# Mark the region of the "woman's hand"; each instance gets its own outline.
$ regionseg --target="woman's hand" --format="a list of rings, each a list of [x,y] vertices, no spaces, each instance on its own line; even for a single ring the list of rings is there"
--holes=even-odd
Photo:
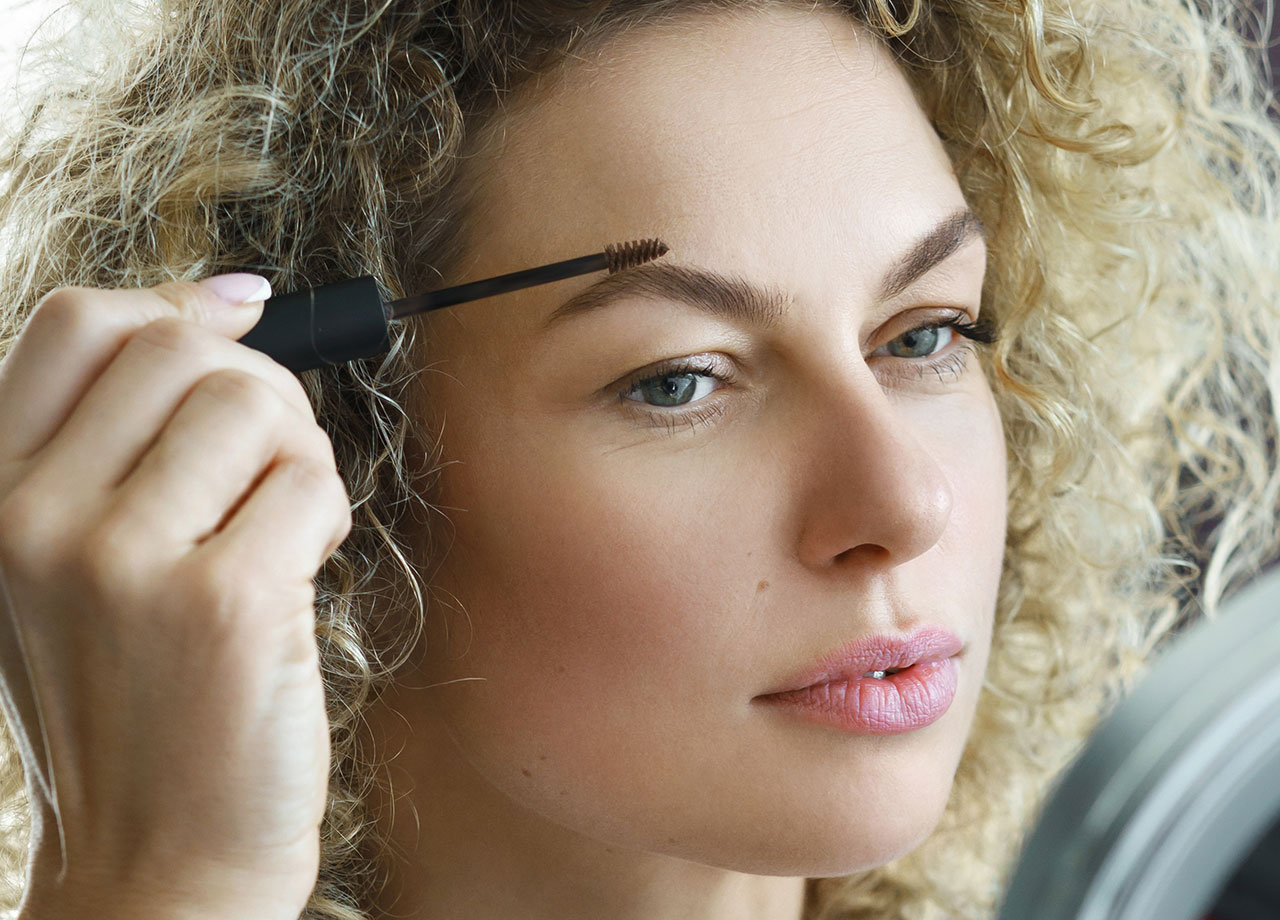
[[[33,814],[31,889],[41,889],[50,902],[94,908],[120,895],[135,905],[173,906],[176,915],[296,918],[315,884],[329,764],[329,735],[314,632],[313,576],[350,532],[352,515],[331,447],[296,377],[264,355],[236,342],[261,318],[262,303],[230,307],[203,284],[172,283],[145,290],[56,289],[41,301],[0,368],[0,696],[27,771]]]

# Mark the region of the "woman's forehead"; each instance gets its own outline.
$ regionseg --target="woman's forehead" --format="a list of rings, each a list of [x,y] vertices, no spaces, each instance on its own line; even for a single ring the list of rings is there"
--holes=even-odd
[[[900,71],[882,45],[833,14],[801,15],[783,8],[771,15],[701,17],[683,32],[666,27],[626,33],[621,50],[564,66],[557,78],[517,93],[466,169],[473,203],[467,217],[467,277],[479,277],[601,250],[606,243],[660,236],[684,259],[731,270],[794,261],[794,275],[812,275],[814,261],[828,258],[821,250],[866,252],[869,266],[885,262],[890,256],[867,251],[881,244],[894,250],[939,216],[965,204],[946,153]]]
[[[684,33],[667,28],[637,28],[613,40],[623,49],[606,58],[608,64],[574,58],[557,68],[555,79],[525,82],[490,124],[467,159],[495,190],[529,194],[542,185],[593,182],[603,187],[652,189],[683,180],[709,186],[735,179],[732,166],[754,163],[785,174],[827,158],[834,161],[911,141],[930,129],[903,74],[879,40],[855,32],[853,22],[827,15],[799,15],[786,8],[750,17],[700,16]],[[833,18],[845,28],[838,38],[824,21]]]

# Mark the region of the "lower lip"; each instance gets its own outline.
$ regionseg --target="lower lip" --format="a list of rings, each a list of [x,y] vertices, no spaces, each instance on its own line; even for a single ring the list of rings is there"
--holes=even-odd
[[[952,658],[919,662],[902,671],[881,679],[861,677],[845,681],[835,681],[762,697],[758,700],[796,715],[804,721],[834,727],[853,734],[890,735],[905,733],[933,723],[945,713],[954,700],[958,679],[956,659]]]

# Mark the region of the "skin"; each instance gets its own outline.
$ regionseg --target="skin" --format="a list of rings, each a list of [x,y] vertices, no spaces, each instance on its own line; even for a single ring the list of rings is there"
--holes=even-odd
[[[444,426],[445,463],[436,499],[454,524],[454,541],[434,577],[438,598],[421,665],[375,709],[370,725],[391,754],[395,805],[383,815],[400,853],[380,907],[389,917],[794,920],[801,916],[805,877],[843,876],[884,864],[923,843],[941,818],[975,711],[988,653],[1006,528],[1006,458],[1001,420],[977,355],[961,374],[914,373],[916,365],[969,343],[959,335],[908,348],[901,336],[958,307],[977,317],[986,265],[985,244],[976,238],[892,301],[875,299],[880,277],[908,246],[965,202],[944,149],[888,52],[837,14],[781,8],[747,15],[712,14],[637,28],[521,89],[468,166],[474,194],[462,281],[599,251],[606,242],[662,237],[673,260],[777,286],[794,301],[788,315],[768,332],[709,316],[674,301],[637,298],[541,334],[543,318],[601,276],[584,276],[424,315],[432,343],[422,411]],[[955,702],[933,725],[878,738],[810,724],[752,702],[828,652],[864,635],[908,633],[926,622],[944,625],[964,640]],[[698,354],[737,374],[731,385],[703,377],[686,408],[654,405],[656,386],[618,398],[631,373]],[[699,404],[722,403],[723,413],[695,427],[662,422]]]

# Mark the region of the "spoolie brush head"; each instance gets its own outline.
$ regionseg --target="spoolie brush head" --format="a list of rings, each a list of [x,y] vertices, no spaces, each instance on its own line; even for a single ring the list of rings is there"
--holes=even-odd
[[[619,244],[607,244],[604,250],[606,257],[608,272],[613,273],[635,267],[658,258],[669,251],[669,247],[659,239],[647,239]]]

